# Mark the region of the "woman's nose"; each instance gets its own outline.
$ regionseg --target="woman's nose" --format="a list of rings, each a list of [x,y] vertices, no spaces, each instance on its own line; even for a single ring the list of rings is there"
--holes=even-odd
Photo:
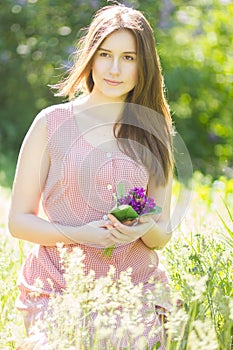
[[[110,74],[113,75],[119,75],[120,73],[119,61],[118,58],[114,58],[112,61],[112,63],[110,69]]]

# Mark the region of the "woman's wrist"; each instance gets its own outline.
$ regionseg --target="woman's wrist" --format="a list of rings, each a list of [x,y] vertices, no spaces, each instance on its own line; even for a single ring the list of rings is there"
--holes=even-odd
[[[141,238],[143,242],[148,248],[153,249],[162,249],[169,241],[171,239],[172,233],[167,230],[167,224],[162,226],[164,226],[165,227],[161,227],[161,224],[159,225],[154,221],[153,225]]]

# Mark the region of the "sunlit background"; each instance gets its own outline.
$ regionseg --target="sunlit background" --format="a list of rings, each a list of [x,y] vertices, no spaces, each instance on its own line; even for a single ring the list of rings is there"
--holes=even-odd
[[[184,308],[172,310],[165,327],[168,331],[168,349],[173,350],[233,350],[233,216],[232,212],[233,194],[233,125],[232,121],[233,105],[233,1],[227,0],[133,0],[118,1],[143,11],[153,27],[163,70],[167,94],[175,126],[178,132],[176,140],[177,156],[176,168],[181,171],[173,183],[172,218],[177,223],[181,211],[182,218],[173,233],[173,237],[164,250],[158,253],[169,277],[173,300],[182,299]],[[21,316],[14,306],[18,294],[17,279],[20,267],[33,244],[12,238],[7,227],[7,220],[12,184],[19,147],[30,124],[40,110],[54,103],[62,103],[62,98],[54,97],[49,85],[56,83],[72,64],[77,39],[81,33],[81,28],[87,26],[96,10],[109,2],[102,0],[2,0],[0,6],[0,195],[0,349],[11,350],[17,349],[25,335]],[[64,342],[70,341],[74,350],[74,344],[79,344],[79,337],[65,336],[73,329],[78,330],[82,322],[74,322],[71,316],[75,314],[80,302],[87,309],[93,311],[93,304],[83,302],[88,298],[81,291],[87,292],[87,280],[82,277],[81,284],[77,284],[77,269],[72,267],[71,283],[64,299],[69,301],[68,309],[64,308],[62,315],[60,301],[58,309],[60,327],[54,326],[55,322],[50,322],[53,343],[49,345],[51,349],[65,349]],[[129,287],[130,283],[124,283],[126,293],[120,302],[127,315],[127,308],[132,311],[132,298],[136,295]],[[192,192],[180,180],[185,174],[192,176]],[[106,293],[101,293],[94,306],[99,310],[106,302]],[[111,288],[115,294],[109,300],[116,300],[115,288]],[[134,335],[140,334],[137,326]],[[190,154],[191,162],[183,161],[189,159]],[[108,321],[113,326],[111,317]]]
[[[132,0],[119,2],[143,11],[153,26],[158,50],[160,55],[168,98],[173,116],[175,126],[185,143],[191,156],[194,169],[213,176],[213,178],[223,175],[233,177],[233,129],[232,125],[233,97],[233,0],[190,0],[185,1],[175,0]],[[53,103],[61,103],[61,99],[54,96],[48,85],[58,82],[65,70],[72,65],[73,55],[77,39],[81,33],[80,29],[88,25],[95,11],[101,6],[112,3],[102,0],[75,0],[71,1],[55,0],[3,0],[0,6],[0,75],[1,79],[0,94],[1,107],[0,130],[0,185],[11,186],[17,154],[26,131],[39,110]]]

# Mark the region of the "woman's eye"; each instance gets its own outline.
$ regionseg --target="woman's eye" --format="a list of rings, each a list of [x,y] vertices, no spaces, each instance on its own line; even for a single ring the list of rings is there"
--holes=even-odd
[[[101,52],[100,55],[100,57],[109,57],[110,56],[109,53],[105,52]]]
[[[134,56],[127,55],[123,57],[125,58],[124,59],[128,61],[131,61],[135,59]]]

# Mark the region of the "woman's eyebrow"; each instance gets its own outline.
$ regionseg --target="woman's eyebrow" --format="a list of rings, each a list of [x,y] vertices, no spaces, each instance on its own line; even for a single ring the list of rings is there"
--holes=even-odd
[[[136,54],[136,52],[134,51],[126,51],[122,53],[126,54]],[[98,50],[106,51],[107,52],[111,52],[111,50],[106,49],[102,47],[99,47]]]

